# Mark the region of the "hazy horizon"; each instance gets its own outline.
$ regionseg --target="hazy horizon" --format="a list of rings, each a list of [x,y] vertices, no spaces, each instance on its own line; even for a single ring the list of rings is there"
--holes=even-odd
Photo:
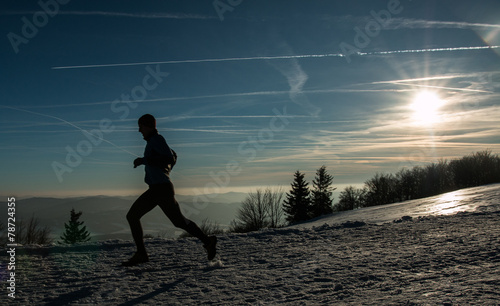
[[[0,158],[2,162],[1,193],[12,197],[40,196],[61,197],[103,195],[138,195],[146,189],[143,167],[133,168],[132,161],[143,154],[145,143],[137,128],[137,119],[146,112],[156,116],[158,129],[180,158],[171,174],[178,195],[236,192],[248,193],[260,187],[281,186],[288,192],[295,170],[301,170],[311,185],[317,169],[325,165],[338,192],[348,185],[360,186],[377,172],[388,173],[444,159],[449,160],[487,149],[500,153],[500,2],[484,0],[473,6],[468,1],[412,1],[408,0],[344,1],[194,1],[141,1],[112,1],[4,3],[0,23],[3,30],[0,88],[4,94],[0,107]]]

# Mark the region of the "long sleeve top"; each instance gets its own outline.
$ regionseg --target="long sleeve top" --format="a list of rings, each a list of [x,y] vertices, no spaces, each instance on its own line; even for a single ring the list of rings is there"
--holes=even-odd
[[[169,173],[169,165],[173,163],[173,155],[171,150],[163,137],[156,131],[146,140],[147,142],[144,153],[143,162],[145,166],[145,180],[146,184],[150,185],[166,183],[170,182]]]

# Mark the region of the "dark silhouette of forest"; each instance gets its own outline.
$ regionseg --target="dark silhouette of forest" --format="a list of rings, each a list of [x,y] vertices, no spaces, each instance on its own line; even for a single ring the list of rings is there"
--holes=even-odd
[[[500,157],[489,150],[484,150],[451,161],[443,160],[424,166],[416,166],[410,169],[404,168],[393,174],[376,173],[374,177],[366,181],[363,188],[347,187],[340,193],[339,201],[335,206],[335,211],[342,211],[360,208],[393,203],[432,196],[460,189],[496,183],[500,183]]]
[[[332,191],[336,189],[332,187],[333,177],[327,173],[325,165],[317,170],[311,191],[304,174],[299,171],[295,171],[290,190],[284,198],[281,189],[273,190],[268,189],[249,194],[238,213],[230,231],[240,232],[253,231],[268,227],[276,227],[306,221],[322,215],[365,207],[388,204],[427,197],[460,189],[496,183],[500,183],[500,157],[489,150],[484,150],[451,161],[443,160],[426,165],[400,169],[396,174],[377,173],[370,179],[365,182],[362,188],[350,186],[341,191],[338,202],[333,205]],[[276,212],[276,207],[281,207],[286,222],[281,219],[270,222],[270,216],[268,212],[272,207]]]

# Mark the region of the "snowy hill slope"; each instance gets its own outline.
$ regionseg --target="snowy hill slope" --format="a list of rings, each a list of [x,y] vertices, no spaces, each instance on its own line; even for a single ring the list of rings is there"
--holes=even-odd
[[[488,211],[493,211],[500,210],[500,184],[488,185],[464,189],[426,198],[385,205],[363,208],[355,210],[342,212],[331,215],[323,216],[307,222],[293,226],[291,228],[308,228],[325,224],[338,224],[349,221],[361,221],[378,224],[389,222],[408,216],[415,218],[420,216],[439,215],[446,215],[459,212]]]
[[[208,265],[200,242],[191,238],[178,240],[166,239],[147,240],[146,246],[150,254],[151,262],[137,267],[123,268],[118,265],[130,256],[134,250],[132,242],[116,240],[69,247],[62,246],[42,247],[19,247],[16,254],[16,299],[7,298],[5,264],[2,268],[2,291],[0,297],[0,304],[25,305],[97,304],[102,305],[133,305],[137,304],[194,305],[209,303],[220,305],[253,305],[276,304],[307,305],[344,304],[362,305],[385,304],[458,304],[498,304],[500,296],[500,212],[497,187],[486,186],[474,193],[482,202],[479,209],[474,212],[416,218],[407,221],[385,223],[380,225],[351,222],[340,224],[335,221],[318,220],[322,226],[305,226],[263,231],[249,234],[229,234],[219,236],[220,260]],[[2,252],[1,262],[6,263],[5,252]]]

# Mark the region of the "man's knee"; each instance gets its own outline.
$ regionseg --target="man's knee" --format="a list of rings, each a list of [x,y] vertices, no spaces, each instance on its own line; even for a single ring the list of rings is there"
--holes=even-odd
[[[137,216],[129,211],[126,216],[126,218],[129,223],[133,223],[139,221],[140,218],[137,218]]]
[[[190,221],[185,218],[178,218],[180,219],[172,220],[172,222],[176,228],[180,228],[186,230],[190,222]]]

